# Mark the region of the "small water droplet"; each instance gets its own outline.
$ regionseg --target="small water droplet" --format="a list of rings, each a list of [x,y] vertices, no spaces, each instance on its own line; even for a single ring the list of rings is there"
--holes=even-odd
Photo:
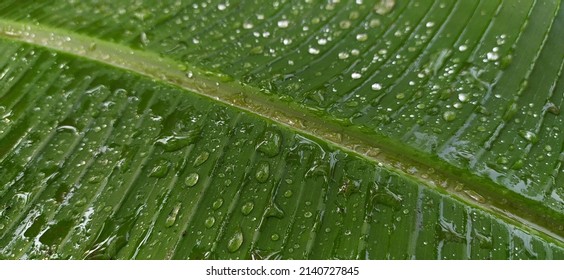
[[[293,195],[293,192],[290,190],[288,190],[284,192],[284,197],[289,198]]]
[[[366,41],[368,39],[368,35],[364,33],[360,34],[357,34],[356,36],[356,40],[360,42]]]
[[[277,22],[278,27],[281,28],[287,28],[289,25],[289,21],[287,20],[281,20]]]
[[[308,49],[308,53],[315,55],[319,54],[320,53],[319,49],[318,49],[311,47]]]
[[[218,198],[212,205],[213,210],[216,210],[220,208],[223,204],[224,200],[222,198]]]
[[[238,230],[229,240],[227,246],[228,251],[232,253],[238,251],[241,246],[244,240],[244,238],[243,234],[241,230]]]
[[[280,133],[273,131],[269,131],[271,130],[265,132],[261,140],[258,144],[257,146],[257,150],[263,153],[269,157],[273,157],[279,154],[280,150],[280,147],[282,139]]]
[[[169,162],[165,160],[161,160],[154,166],[149,175],[150,177],[161,178],[165,177],[167,174],[169,170],[170,164]]]
[[[268,164],[269,163],[264,161],[259,163],[255,176],[258,182],[264,183],[265,182],[268,180],[270,173],[270,165]]]
[[[309,212],[305,212],[304,215],[305,218],[309,218],[312,217],[312,213],[308,211]]]
[[[214,226],[215,222],[215,218],[212,216],[208,217],[204,222],[204,224],[206,228],[210,228]]]
[[[395,0],[380,0],[376,5],[375,3],[374,10],[375,12],[380,15],[386,15],[390,13],[393,9],[395,5]]]
[[[371,85],[372,90],[373,90],[377,91],[382,89],[382,85],[379,83],[375,83]]]
[[[186,177],[185,181],[185,185],[189,187],[192,187],[196,185],[199,179],[199,174],[197,173],[191,173]]]
[[[499,59],[499,54],[496,52],[488,52],[486,55],[487,59],[491,61],[495,61]]]
[[[338,58],[341,59],[345,59],[349,57],[349,54],[345,52],[341,52],[338,54]]]
[[[254,203],[250,202],[246,202],[241,208],[241,210],[242,214],[246,216],[250,214],[254,208]]]
[[[344,20],[339,23],[339,27],[342,29],[347,29],[351,27],[351,22],[348,20]]]
[[[176,221],[177,217],[178,214],[181,207],[181,203],[177,203],[171,211],[165,222],[165,227],[169,227],[173,226]]]
[[[519,132],[519,135],[525,139],[526,140],[532,143],[536,143],[538,141],[538,137],[537,136],[534,132],[529,131],[525,131],[523,130]]]
[[[272,234],[271,236],[271,240],[274,241],[280,240],[279,239],[279,235],[277,234]]]
[[[459,101],[464,102],[468,101],[469,96],[467,95],[469,94],[463,93],[459,93],[458,96]]]
[[[358,79],[362,77],[363,76],[359,73],[355,72],[351,74],[351,78],[354,79]]]
[[[452,111],[447,111],[443,113],[443,118],[445,121],[449,121],[450,122],[455,120],[456,118],[456,113]]]
[[[204,163],[206,162],[209,157],[209,153],[207,151],[203,151],[201,154],[196,157],[193,163],[194,168],[195,167],[199,166]]]

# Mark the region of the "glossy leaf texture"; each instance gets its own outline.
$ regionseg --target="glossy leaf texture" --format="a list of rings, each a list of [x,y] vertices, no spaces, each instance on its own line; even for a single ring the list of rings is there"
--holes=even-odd
[[[52,2],[3,1],[0,5],[0,150],[0,256],[4,258],[237,259],[475,259],[564,258],[564,187],[561,183],[563,153],[561,103],[564,95],[563,70],[564,12],[559,1],[378,1],[216,1]]]

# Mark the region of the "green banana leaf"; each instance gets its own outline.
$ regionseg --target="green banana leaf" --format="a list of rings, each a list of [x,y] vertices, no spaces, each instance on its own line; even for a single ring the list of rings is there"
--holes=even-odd
[[[405,0],[149,1],[38,1],[5,0],[0,3],[0,256],[5,259],[564,259],[564,117],[559,113],[564,97],[564,8],[561,1],[508,0],[412,1]]]

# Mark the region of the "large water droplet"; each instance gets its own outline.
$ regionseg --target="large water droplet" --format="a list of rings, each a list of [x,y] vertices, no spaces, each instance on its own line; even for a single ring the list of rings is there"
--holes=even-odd
[[[246,216],[250,214],[252,211],[254,207],[254,203],[250,202],[246,202],[241,208],[241,210],[242,214]]]
[[[270,173],[270,167],[268,163],[263,161],[264,162],[259,163],[255,176],[255,177],[259,182],[263,183],[267,181],[269,177]]]
[[[169,227],[173,226],[176,221],[177,217],[178,214],[181,207],[181,203],[177,203],[171,211],[165,222],[165,227]]]
[[[443,119],[446,121],[454,121],[456,118],[456,113],[453,111],[447,111],[443,113]]]
[[[269,131],[271,130],[265,132],[261,140],[258,144],[257,146],[257,150],[261,152],[270,157],[273,157],[277,155],[280,151],[281,140],[281,136],[280,133],[273,131]]]
[[[161,178],[165,177],[167,174],[169,170],[170,164],[169,162],[165,160],[161,160],[154,166],[149,175],[150,177]]]
[[[534,132],[522,130],[522,131],[519,132],[519,135],[529,142],[534,143],[535,143],[538,141],[538,137],[537,136]]]
[[[212,208],[215,210],[219,209],[223,204],[224,200],[221,198],[219,198],[212,204]]]
[[[204,151],[198,155],[195,159],[193,163],[193,166],[197,167],[206,162],[209,157],[209,153],[206,151]]]
[[[232,253],[238,251],[241,246],[244,240],[244,237],[242,232],[240,231],[242,230],[238,230],[229,240],[227,246],[228,251]]]
[[[214,226],[215,222],[215,218],[212,216],[208,217],[204,222],[204,224],[206,228],[210,228]]]
[[[165,136],[155,141],[155,145],[162,147],[165,151],[170,152],[176,151],[188,145],[193,143],[197,138],[199,136],[199,132],[191,131],[192,132],[182,135],[175,135]]]
[[[189,187],[192,187],[196,185],[199,179],[199,177],[198,173],[192,173],[188,175],[185,180],[185,185]]]
[[[390,13],[393,9],[395,5],[395,0],[380,0],[374,7],[374,11],[378,14],[382,15],[386,15]]]

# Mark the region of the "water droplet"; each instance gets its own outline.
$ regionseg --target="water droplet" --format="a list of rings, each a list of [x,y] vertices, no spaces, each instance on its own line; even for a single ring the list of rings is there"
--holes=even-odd
[[[210,228],[214,226],[215,222],[215,218],[212,216],[208,217],[204,222],[204,224],[206,228]]]
[[[536,143],[538,141],[538,137],[537,136],[534,132],[529,131],[525,131],[523,130],[519,132],[519,135],[525,139],[526,140],[532,143]]]
[[[196,185],[199,179],[199,174],[197,173],[191,173],[186,177],[185,181],[185,185],[189,187],[192,187]]]
[[[272,234],[271,236],[271,240],[274,241],[280,240],[279,239],[279,235],[277,234]]]
[[[400,93],[396,94],[396,99],[401,100],[405,98],[405,93]]]
[[[155,141],[155,145],[162,147],[166,152],[171,152],[179,150],[191,144],[196,140],[199,135],[199,130],[195,130],[183,135],[176,135],[166,136],[159,139]]]
[[[309,218],[312,217],[312,213],[308,211],[309,212],[305,212],[304,215],[305,218]]]
[[[382,89],[382,85],[379,83],[375,83],[373,84],[372,84],[371,88],[373,89],[371,90],[375,90],[377,91]]]
[[[488,52],[486,55],[487,59],[491,61],[495,61],[499,59],[499,54],[496,52]]]
[[[61,133],[63,132],[67,132],[73,134],[78,134],[78,131],[76,127],[68,125],[63,125],[56,128],[56,131]]]
[[[358,79],[362,77],[363,76],[359,73],[355,72],[351,74],[351,78],[354,79]]]
[[[243,233],[239,229],[229,240],[227,246],[228,251],[232,253],[237,251],[241,246],[244,240]]]
[[[320,53],[319,49],[318,49],[311,47],[308,49],[308,53],[315,55],[319,54]]]
[[[171,211],[165,222],[165,227],[169,227],[173,226],[177,218],[177,216],[181,207],[181,203],[177,203]]]
[[[149,175],[150,177],[161,178],[165,177],[167,174],[169,170],[170,164],[169,162],[165,160],[161,160],[154,166]]]
[[[385,15],[391,12],[393,9],[395,5],[395,0],[381,0],[374,6],[374,10],[377,14],[384,15]]]
[[[222,198],[218,198],[212,205],[213,210],[216,210],[220,208],[223,204],[224,200]]]
[[[260,162],[257,168],[256,174],[255,175],[255,179],[256,177],[257,181],[263,183],[267,181],[269,177],[270,167],[268,163],[263,161],[264,162]]]
[[[345,52],[341,52],[338,54],[338,58],[341,59],[345,59],[349,57],[349,54]]]
[[[241,210],[242,214],[246,216],[250,214],[254,208],[254,203],[250,202],[246,202],[241,208]]]
[[[459,51],[462,52],[466,51],[468,48],[466,45],[460,45],[458,48]]]
[[[284,192],[284,197],[289,198],[293,195],[293,192],[290,190],[288,190]]]
[[[273,157],[277,155],[280,151],[281,139],[282,138],[280,134],[280,133],[273,131],[269,131],[271,130],[265,132],[261,140],[257,146],[257,150],[263,153],[269,157]]]
[[[362,42],[367,40],[368,39],[368,35],[364,33],[360,34],[357,34],[356,36],[356,40]]]
[[[339,27],[342,29],[347,29],[351,27],[351,22],[348,20],[344,20],[339,23]]]
[[[209,157],[209,153],[207,151],[203,151],[201,154],[196,157],[193,163],[194,168],[195,167],[199,166],[204,163],[206,162]]]
[[[427,22],[425,26],[428,28],[431,28],[435,26],[435,23],[433,22]]]
[[[452,111],[447,111],[443,113],[443,119],[446,121],[454,121],[456,117],[456,113]]]
[[[277,22],[278,27],[281,28],[287,28],[289,25],[289,21],[287,20],[281,20]]]
[[[458,96],[459,101],[464,102],[468,101],[469,96],[467,95],[469,94],[463,93],[459,93]]]
[[[249,29],[253,28],[253,24],[249,22],[245,22],[244,24],[243,22],[243,28],[245,29]]]

